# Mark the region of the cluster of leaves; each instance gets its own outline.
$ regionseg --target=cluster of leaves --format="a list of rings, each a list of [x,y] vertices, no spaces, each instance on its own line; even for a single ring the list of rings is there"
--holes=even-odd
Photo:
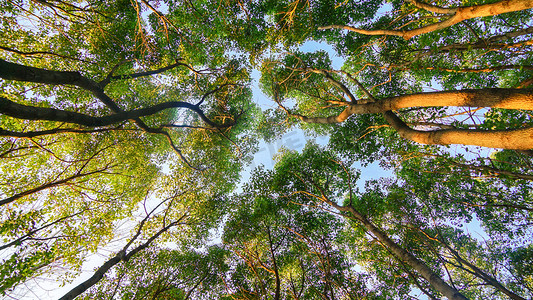
[[[448,287],[471,299],[532,297],[533,288],[531,232],[533,164],[531,150],[517,151],[509,149],[491,152],[473,147],[422,145],[404,138],[387,114],[363,113],[327,122],[350,107],[436,89],[453,92],[461,89],[528,88],[532,83],[531,9],[470,20],[413,37],[362,34],[349,29],[404,31],[417,29],[448,17],[422,8],[420,3],[334,0],[281,1],[155,0],[90,2],[43,0],[29,2],[0,0],[0,232],[0,293],[14,297],[26,292],[25,283],[51,274],[67,282],[78,275],[87,256],[107,248],[115,253],[73,297],[90,288],[84,298],[157,299],[408,299],[422,294],[433,300],[446,293],[432,279],[438,278]],[[526,109],[431,107],[431,95],[423,103],[394,111],[405,126],[420,132],[502,132],[532,128],[532,112]],[[328,135],[327,147],[309,143],[301,153],[284,148],[273,170],[257,169],[244,186],[235,193],[243,166],[250,162],[260,137],[270,142],[297,126],[311,135]],[[253,67],[261,69],[260,87],[279,109],[263,112],[253,103],[249,85]],[[303,53],[298,47],[307,40],[328,43],[346,60],[341,70],[333,70],[329,52]],[[375,163],[391,170],[395,177],[371,180],[360,189],[360,171],[354,168]],[[430,4],[442,7],[477,5],[479,1],[434,1]],[[89,126],[77,117],[93,120],[126,116],[105,126]],[[467,225],[483,229],[483,241],[468,233]],[[213,232],[220,232],[220,240],[212,240]],[[131,114],[154,109],[152,113]]]

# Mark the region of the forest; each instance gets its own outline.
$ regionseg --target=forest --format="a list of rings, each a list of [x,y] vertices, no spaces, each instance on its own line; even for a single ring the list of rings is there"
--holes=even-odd
[[[9,299],[342,299],[533,299],[533,0],[87,0],[0,0],[0,298]],[[283,146],[275,156],[275,166],[251,168],[262,143],[273,143],[294,130],[303,131],[308,141],[301,151]],[[378,166],[391,175],[367,174],[368,166]],[[312,51],[301,50],[308,42],[314,42]],[[341,58],[340,68],[332,61]]]

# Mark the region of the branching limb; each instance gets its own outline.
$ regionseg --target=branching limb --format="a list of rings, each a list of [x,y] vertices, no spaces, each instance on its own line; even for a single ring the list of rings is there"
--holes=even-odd
[[[291,113],[277,101],[282,109],[292,116],[296,117],[305,122],[329,124],[342,122],[353,114],[383,113],[383,112],[413,107],[447,107],[451,106],[464,107],[487,107],[496,108],[533,110],[533,92],[528,90],[514,89],[488,89],[470,90],[448,91],[421,93],[385,98],[378,101],[359,83],[365,93],[373,101],[362,104],[357,104],[351,103],[341,114],[328,117],[313,118]]]
[[[105,167],[90,172],[82,173],[77,173],[64,179],[60,180],[53,181],[35,188],[22,192],[16,194],[10,197],[0,200],[0,206],[8,204],[18,199],[38,192],[46,189],[65,184],[75,179],[81,178],[95,174],[103,172],[112,166],[105,166]]]
[[[4,46],[0,46],[0,49],[6,51],[13,53],[15,53],[24,57],[43,56],[52,56],[61,58],[66,59],[78,61],[89,63],[94,63],[92,62],[78,58],[60,54],[47,51],[22,51],[8,47]]]
[[[358,221],[363,225],[365,229],[371,233],[396,256],[418,272],[421,276],[427,280],[431,286],[451,300],[465,300],[468,299],[456,289],[447,284],[439,275],[432,271],[426,263],[418,259],[414,255],[407,251],[390,238],[386,233],[379,228],[366,217],[350,205],[341,206],[327,197],[322,189],[315,183],[310,182],[320,191],[321,195],[320,200],[341,212],[351,214],[352,218]]]
[[[113,71],[114,70],[111,71],[107,77],[103,80],[99,82],[99,84],[102,88],[109,84],[112,80],[116,80],[133,79],[143,77],[150,76],[162,73],[168,70],[170,70],[179,66],[185,66],[189,68],[189,66],[183,63],[177,62],[175,63],[155,70],[140,72],[124,75],[112,75]]]
[[[188,215],[186,214],[179,219],[160,229],[157,233],[150,237],[145,243],[141,244],[127,253],[127,249],[135,239],[139,236],[139,232],[143,225],[140,226],[138,231],[126,246],[113,257],[107,261],[99,268],[96,271],[91,277],[68,292],[59,299],[62,300],[71,300],[75,298],[100,281],[104,276],[107,271],[122,261],[126,261],[142,250],[146,248],[163,233],[175,226],[182,224],[182,220]],[[147,216],[141,223],[143,224],[149,216]]]
[[[421,144],[433,144],[444,145],[455,144],[472,145],[493,148],[497,148],[521,150],[528,150],[533,149],[533,127],[522,128],[518,129],[500,130],[487,131],[479,130],[456,129],[429,131],[423,131],[412,129],[395,114],[391,111],[388,111],[383,114],[388,123],[398,132],[401,137],[408,139]]]
[[[457,12],[457,8],[446,8],[430,4],[415,0],[410,0],[411,3],[418,8],[419,8],[432,12],[439,14],[446,14],[451,15],[456,13]]]
[[[38,131],[17,132],[13,131],[5,130],[0,127],[0,136],[20,138],[31,138],[49,135],[64,133],[90,134],[95,133],[114,131],[133,130],[137,129],[126,129],[118,127],[113,128],[103,128],[90,130],[86,130],[74,128],[57,128],[48,130]]]
[[[332,84],[342,90],[348,97],[352,103],[356,103],[358,101],[357,100],[351,92],[344,84],[337,80],[332,77],[328,72],[324,70],[311,68],[307,68],[306,70],[311,71],[311,72],[324,75]]]
[[[473,68],[453,69],[437,67],[427,67],[424,69],[431,70],[436,70],[448,72],[459,73],[487,73],[495,71],[505,70],[509,70],[513,69],[518,70],[533,70],[533,66],[529,65],[505,65],[501,66],[497,66],[485,68]]]
[[[460,264],[458,267],[474,275],[482,280],[487,284],[495,288],[506,295],[511,299],[516,300],[527,300],[509,290],[504,286],[494,277],[488,274],[478,267],[465,259],[454,249],[447,243],[444,240],[442,236],[439,231],[439,239],[437,239],[453,256]],[[421,230],[426,236],[428,235]],[[463,266],[469,267],[467,268]]]
[[[0,247],[0,251],[15,245],[20,245],[27,240],[32,239],[31,237],[38,232],[55,225],[65,220],[76,216],[81,214],[87,210],[85,210],[58,219],[50,223],[46,224],[39,228],[30,230],[29,232],[18,238],[8,243],[1,246]]]
[[[423,34],[446,28],[468,19],[491,16],[533,8],[533,0],[505,0],[494,3],[464,7],[450,8],[444,8],[428,4],[415,0],[410,0],[414,5],[418,7],[435,13],[449,15],[451,16],[446,20],[411,30],[367,30],[345,25],[331,25],[319,27],[318,30],[335,29],[343,29],[366,35],[389,35],[402,37],[407,40],[417,35]]]
[[[51,108],[40,108],[21,105],[0,96],[1,113],[17,118],[33,120],[46,120],[77,124],[90,127],[101,127],[128,120],[133,120],[137,126],[146,132],[165,135],[170,142],[173,149],[178,150],[172,142],[168,133],[161,128],[157,129],[151,128],[142,121],[140,117],[151,115],[168,108],[186,108],[193,111],[206,123],[210,126],[218,128],[225,128],[233,126],[235,122],[221,125],[211,121],[197,105],[178,101],[162,103],[148,108],[130,111],[124,111],[104,92],[103,87],[115,78],[124,78],[124,76],[109,76],[105,79],[100,84],[83,76],[79,72],[63,71],[53,71],[11,63],[0,59],[0,78],[12,80],[41,83],[56,85],[74,85],[91,92],[116,114],[102,117],[94,117],[74,112],[70,112]],[[137,73],[126,75],[126,79],[157,74],[181,65],[191,68],[183,63],[177,63],[157,70]],[[209,95],[230,84],[226,84],[205,94],[200,103]],[[175,152],[183,159],[184,158],[180,150]],[[185,163],[190,166],[189,162]]]
[[[54,121],[81,125],[89,127],[101,127],[122,122],[127,120],[136,119],[140,117],[153,115],[161,111],[172,108],[186,108],[195,112],[204,122],[213,127],[224,128],[233,126],[234,122],[227,124],[220,125],[210,120],[198,106],[186,102],[174,101],[157,104],[153,106],[145,108],[128,111],[123,111],[110,115],[100,117],[96,117],[80,113],[51,108],[30,106],[19,104],[0,96],[0,113],[16,118],[31,120],[41,120]],[[145,124],[143,129],[149,132],[148,128]]]

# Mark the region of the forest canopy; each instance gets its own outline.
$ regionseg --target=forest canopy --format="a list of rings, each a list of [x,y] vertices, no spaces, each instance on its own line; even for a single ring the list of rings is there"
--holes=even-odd
[[[274,0],[112,0],[108,1],[0,0],[0,294],[7,299],[49,298],[51,294],[62,299],[447,299],[532,299],[533,293],[533,0],[474,1]],[[257,167],[244,177],[262,141],[270,143],[295,130],[302,130],[309,137],[328,137],[323,144],[310,140],[301,151],[284,148],[276,155],[274,168]],[[369,164],[386,169],[392,176],[362,173]],[[65,286],[60,296],[41,287],[51,282]],[[258,84],[271,109],[260,108]],[[101,263],[89,271],[85,270],[97,255]],[[301,50],[309,42],[316,42],[313,51]],[[342,67],[334,68],[333,58],[342,59]]]

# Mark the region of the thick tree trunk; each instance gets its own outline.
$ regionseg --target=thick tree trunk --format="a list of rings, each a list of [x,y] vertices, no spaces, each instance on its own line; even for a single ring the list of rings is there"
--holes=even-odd
[[[421,131],[413,129],[408,126],[399,118],[393,113],[389,111],[383,114],[385,118],[389,123],[399,134],[403,138],[408,139],[421,144],[431,144],[444,145],[457,144],[479,146],[493,148],[497,148],[517,150],[528,150],[533,149],[533,127],[509,130],[487,131],[475,130],[452,129],[429,131]]]
[[[384,113],[385,118],[394,129],[404,138],[423,144],[437,144],[441,145],[458,144],[518,150],[528,150],[533,149],[533,127],[525,128],[491,131],[459,129],[453,129],[430,131],[423,131],[412,129],[390,111],[404,108],[417,107],[447,107],[451,106],[464,107],[479,107],[513,109],[533,110],[533,90],[489,88],[488,89],[449,91],[422,93],[385,98],[377,101],[363,104],[350,103],[339,115],[327,117],[308,117],[297,114],[292,115],[305,122],[312,123],[332,124],[343,122],[353,114]]]
[[[472,89],[452,91],[431,92],[397,96],[381,99],[377,101],[364,104],[351,104],[346,110],[351,114],[380,113],[391,110],[397,110],[405,108],[416,107],[479,107],[511,109],[533,110],[533,91],[518,89],[486,88],[488,89]]]
[[[533,110],[533,91],[520,89],[487,88],[485,89],[470,89],[454,91],[446,91],[419,93],[385,98],[374,102],[370,102],[362,104],[350,103],[341,114],[335,116],[325,117],[308,117],[300,115],[294,115],[304,122],[330,124],[343,122],[350,116],[354,114],[383,113],[387,111],[415,107],[480,107],[510,109]]]

